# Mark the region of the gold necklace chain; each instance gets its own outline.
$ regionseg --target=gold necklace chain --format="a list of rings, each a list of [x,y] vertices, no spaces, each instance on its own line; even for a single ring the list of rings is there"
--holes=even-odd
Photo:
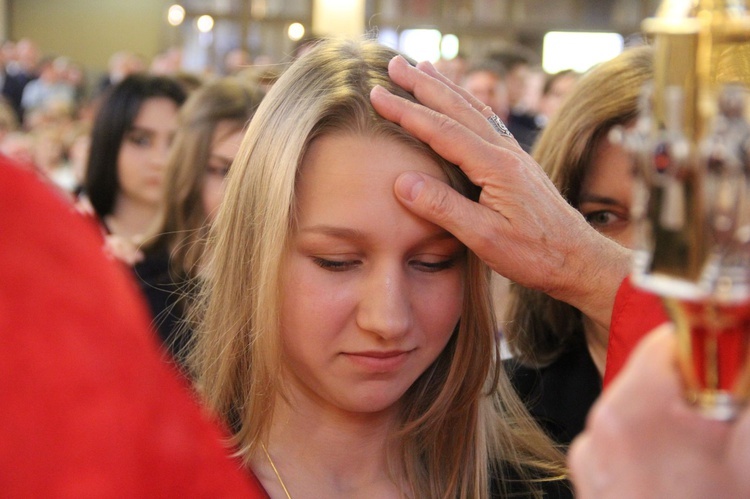
[[[287,499],[292,499],[290,494],[280,474],[268,452],[265,445],[261,443],[262,450],[264,451],[265,455],[281,486],[283,490],[286,495]]]

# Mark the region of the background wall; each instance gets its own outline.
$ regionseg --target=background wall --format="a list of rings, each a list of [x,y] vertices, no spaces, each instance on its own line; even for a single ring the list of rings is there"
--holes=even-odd
[[[37,42],[44,55],[66,55],[83,64],[90,72],[102,72],[106,70],[108,58],[115,52],[127,48],[150,59],[163,48],[163,39],[166,28],[165,2],[160,0],[3,0],[7,7],[7,37],[17,40],[27,36]]]
[[[8,0],[0,0],[0,39],[4,39],[8,38],[8,21],[7,17],[8,9]]]

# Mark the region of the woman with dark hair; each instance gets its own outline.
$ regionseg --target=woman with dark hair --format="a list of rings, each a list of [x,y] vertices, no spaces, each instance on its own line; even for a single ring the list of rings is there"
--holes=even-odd
[[[122,242],[136,246],[158,216],[162,207],[164,177],[169,148],[177,127],[178,110],[186,98],[186,93],[178,82],[167,77],[138,74],[130,76],[112,88],[104,99],[96,116],[92,132],[90,151],[84,183],[84,188],[94,210],[108,234],[117,236]]]

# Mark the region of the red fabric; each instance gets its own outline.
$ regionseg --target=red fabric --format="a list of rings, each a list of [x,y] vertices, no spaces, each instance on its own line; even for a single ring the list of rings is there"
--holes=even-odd
[[[620,371],[634,348],[646,334],[659,325],[667,321],[668,317],[659,297],[656,295],[633,286],[630,278],[626,278],[621,285],[616,296],[614,308],[610,327],[606,366],[603,382],[605,388],[611,382]]]
[[[230,458],[220,441],[225,436],[200,410],[185,384],[162,358],[146,309],[124,269],[104,256],[97,227],[74,212],[64,199],[28,172],[15,167],[5,158],[0,158],[0,490],[3,497],[107,498],[114,497],[267,497],[255,479]]]

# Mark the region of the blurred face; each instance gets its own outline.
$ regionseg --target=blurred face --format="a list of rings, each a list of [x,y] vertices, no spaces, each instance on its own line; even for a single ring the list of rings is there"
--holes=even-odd
[[[508,93],[508,97],[511,107],[518,105],[523,97],[526,90],[526,86],[530,71],[528,65],[524,64],[518,64],[510,71],[508,73],[506,77],[506,82]]]
[[[543,96],[540,102],[540,112],[549,118],[556,113],[564,99],[572,90],[577,82],[578,76],[571,74],[566,74],[556,79],[551,86],[548,93]]]
[[[213,222],[224,195],[226,185],[225,178],[229,171],[231,164],[239,149],[243,135],[242,129],[238,129],[236,123],[228,121],[223,121],[218,123],[214,131],[210,154],[207,162],[202,189],[202,203],[209,222]]]
[[[29,135],[21,132],[11,132],[4,136],[0,144],[0,152],[25,166],[30,165],[34,165],[34,152],[35,150],[33,138]]]
[[[286,370],[295,400],[313,407],[349,414],[390,414],[404,393],[438,356],[450,338],[461,314],[466,249],[449,233],[411,214],[397,202],[392,189],[398,174],[413,169],[446,180],[431,158],[393,139],[363,137],[349,134],[331,134],[315,140],[305,157],[297,187],[298,225],[292,235],[283,273],[282,334]]]
[[[521,100],[520,105],[529,112],[541,112],[540,109],[544,84],[545,82],[546,74],[540,69],[535,69],[528,73],[525,89]]]
[[[465,77],[463,87],[479,100],[492,108],[493,112],[499,116],[503,120],[507,119],[509,112],[509,106],[506,87],[503,81],[495,74],[489,71],[474,71]]]
[[[17,59],[25,71],[30,72],[34,70],[39,60],[39,50],[36,44],[32,41],[28,39],[21,39],[16,46]]]
[[[634,233],[630,215],[630,211],[632,203],[632,191],[634,186],[633,167],[629,154],[621,146],[611,143],[606,136],[600,139],[595,149],[592,163],[585,176],[582,186],[579,209],[588,221],[595,229],[624,246],[632,248]]]
[[[178,107],[171,99],[159,97],[145,100],[142,105],[131,129],[125,133],[118,157],[118,172],[120,188],[120,195],[140,204],[157,205],[163,197],[162,188],[168,151],[177,127],[177,119]]]

